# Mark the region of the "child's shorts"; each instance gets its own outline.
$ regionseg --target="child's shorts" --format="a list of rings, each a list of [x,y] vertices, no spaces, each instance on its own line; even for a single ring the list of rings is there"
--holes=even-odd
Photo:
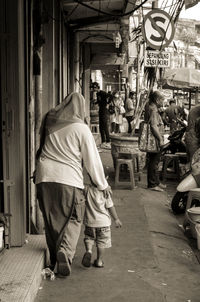
[[[84,230],[85,237],[84,239],[85,243],[89,243],[94,244],[94,242],[96,242],[96,246],[100,248],[110,248],[111,246],[111,231],[110,226],[97,228],[85,226],[85,232]]]

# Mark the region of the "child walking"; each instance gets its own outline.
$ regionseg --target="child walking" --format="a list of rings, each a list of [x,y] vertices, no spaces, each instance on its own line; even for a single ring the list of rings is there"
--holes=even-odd
[[[110,195],[106,198],[104,197],[103,192],[99,190],[93,185],[87,185],[85,189],[86,195],[86,207],[84,221],[85,229],[84,233],[85,235],[84,242],[86,250],[82,260],[82,265],[86,267],[91,267],[92,251],[93,246],[96,242],[97,252],[97,257],[93,264],[95,267],[102,268],[104,267],[103,257],[105,248],[111,248],[111,231],[110,227],[111,223],[111,216],[114,221],[117,228],[121,227],[122,223],[118,217],[117,213]]]

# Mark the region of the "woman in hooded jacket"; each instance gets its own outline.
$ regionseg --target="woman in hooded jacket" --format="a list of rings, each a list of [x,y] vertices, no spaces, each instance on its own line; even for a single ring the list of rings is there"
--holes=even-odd
[[[71,273],[71,266],[80,233],[85,208],[85,204],[83,174],[83,165],[97,188],[103,191],[105,198],[111,193],[111,189],[106,180],[102,163],[92,134],[86,122],[85,98],[80,94],[74,92],[67,96],[64,101],[46,114],[41,129],[41,144],[36,156],[37,160],[36,168],[35,181],[37,189],[37,196],[44,220],[46,240],[50,254],[50,268],[53,270],[57,264],[58,275],[67,276]]]

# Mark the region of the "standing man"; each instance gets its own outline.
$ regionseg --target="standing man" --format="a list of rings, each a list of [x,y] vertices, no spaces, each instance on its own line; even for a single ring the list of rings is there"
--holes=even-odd
[[[179,114],[178,109],[177,107],[174,99],[171,99],[169,102],[169,107],[164,111],[163,115],[163,119],[164,123],[170,127],[170,134],[172,135],[178,128],[178,122],[177,118]]]
[[[188,125],[186,130],[185,137],[186,149],[191,163],[192,160],[192,157],[195,152],[199,147],[200,149],[200,134],[199,136],[200,130],[200,121],[199,123],[200,117],[200,104],[198,104],[192,108],[189,113],[188,120]]]
[[[183,103],[183,100],[178,99],[177,102],[177,106],[179,114],[179,117],[183,120],[187,121],[187,117],[188,118],[186,110]]]
[[[100,90],[100,87],[98,83],[94,81],[93,86],[93,90],[97,92],[97,100],[96,102],[99,106],[99,126],[101,138],[101,143],[102,141],[101,147],[106,148],[111,148],[110,144],[109,129],[109,113],[107,107],[107,106],[109,102],[109,94],[102,90]]]

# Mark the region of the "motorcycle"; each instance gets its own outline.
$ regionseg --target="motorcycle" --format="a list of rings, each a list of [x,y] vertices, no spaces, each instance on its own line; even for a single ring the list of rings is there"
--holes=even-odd
[[[162,148],[162,152],[161,150],[162,155],[169,153],[174,154],[179,152],[184,153],[186,153],[186,147],[184,142],[183,139],[186,129],[187,125],[187,122],[180,119],[178,119],[178,121],[182,128],[178,130],[176,130],[173,134],[168,137],[169,142],[165,144]]]
[[[191,172],[190,170],[187,174],[187,175],[179,185],[178,184],[177,190],[171,202],[171,208],[174,214],[181,214],[185,213],[187,203],[188,193],[190,189],[198,188],[197,187],[196,183],[193,177],[190,173]],[[193,200],[191,206],[197,206],[199,202],[197,200]]]
[[[173,134],[168,137],[169,142],[162,147],[161,155],[165,155],[164,154],[186,153],[186,147],[184,142],[183,139],[186,129],[187,125],[187,122],[183,120],[179,119],[178,120],[178,121],[182,128],[178,130],[176,130]],[[186,207],[188,191],[183,190],[182,186],[181,186],[177,188],[177,191],[174,196],[172,200],[171,205],[172,210],[175,214],[179,214],[184,213]],[[188,160],[184,157],[180,157],[180,163],[186,165]],[[183,176],[183,178],[187,177],[190,173],[190,169],[189,168]]]
[[[187,204],[188,194],[189,190],[199,187],[199,185],[196,181],[194,176],[192,175],[199,175],[200,173],[200,162],[199,164],[200,158],[200,149],[197,149],[192,158],[191,167],[186,173],[184,176],[184,178],[177,187],[177,191],[174,196],[171,203],[171,207],[174,214],[181,214],[185,212]],[[191,207],[196,206],[200,206],[200,204],[199,200],[194,199],[193,201],[192,199]]]

